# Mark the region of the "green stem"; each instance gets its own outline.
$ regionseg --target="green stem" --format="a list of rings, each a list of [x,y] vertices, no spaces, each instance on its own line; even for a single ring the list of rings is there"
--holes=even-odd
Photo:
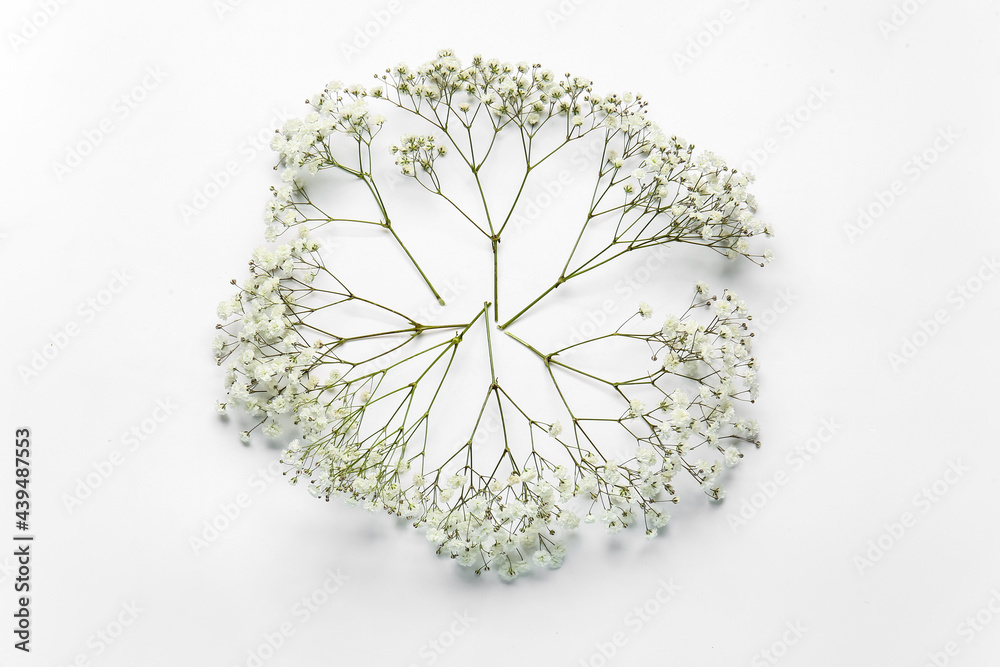
[[[487,316],[485,320],[486,326],[486,333],[488,350],[490,365],[492,383],[496,385],[496,378],[494,358],[493,354],[490,330],[488,314],[488,311],[491,304],[488,302],[484,302],[484,307],[487,313]]]
[[[491,239],[492,243],[493,265],[493,272],[494,302],[495,306],[494,311],[494,322],[499,322],[499,305],[498,284],[499,280],[498,267],[498,257],[499,235],[494,235]]]
[[[566,281],[565,277],[561,276],[555,283],[515,315],[503,324],[499,325],[499,329],[504,330],[523,315],[546,296]]]
[[[392,234],[406,254],[409,258],[411,262],[418,272],[441,306],[446,305],[445,301],[434,287],[417,262],[388,221],[386,221],[385,226]]]

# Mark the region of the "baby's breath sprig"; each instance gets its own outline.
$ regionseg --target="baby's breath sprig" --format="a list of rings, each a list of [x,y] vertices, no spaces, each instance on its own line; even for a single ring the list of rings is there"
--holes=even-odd
[[[613,533],[638,523],[651,538],[670,520],[666,507],[678,501],[679,478],[688,477],[712,499],[723,499],[722,472],[740,461],[745,443],[759,446],[757,422],[737,415],[737,405],[757,399],[757,380],[746,304],[729,289],[716,294],[698,282],[687,309],[651,327],[652,309],[644,303],[614,331],[549,351],[510,328],[562,285],[629,253],[672,242],[700,246],[732,259],[743,257],[763,266],[771,253],[751,254],[748,239],[772,230],[756,218],[748,177],[676,136],[667,136],[645,116],[647,103],[639,94],[594,94],[591,81],[525,63],[511,64],[476,56],[466,67],[448,50],[417,69],[402,64],[386,70],[371,87],[333,82],[308,102],[312,110],[302,119],[287,121],[272,140],[282,174],[265,211],[269,245],[254,250],[249,276],[219,308],[215,355],[226,368],[227,397],[218,410],[241,409],[256,422],[240,435],[246,442],[257,428],[288,443],[281,455],[290,479],[326,501],[333,497],[406,519],[422,529],[437,550],[480,572],[493,569],[509,579],[536,565],[556,568],[566,555],[559,533],[596,521]],[[493,261],[493,295],[477,312],[443,325],[383,304],[327,266],[315,230],[328,225],[369,225],[385,230],[441,305],[445,302],[404,242],[406,216],[392,217],[373,164],[375,139],[391,122],[371,110],[379,105],[425,124],[425,133],[405,133],[387,147],[400,174],[449,207],[488,241]],[[535,169],[587,135],[604,141],[590,202],[559,275],[532,300],[501,318],[499,246]],[[567,423],[539,414],[498,378],[494,349],[499,335],[536,357],[545,385],[570,417]],[[309,194],[311,177],[331,168],[363,183],[376,215],[347,217],[323,209]],[[519,187],[501,207],[488,199],[487,174],[501,133],[520,138],[522,164],[502,167],[516,170]],[[444,454],[435,429],[441,420],[455,417],[440,402],[443,389],[457,383],[478,402],[466,438]],[[451,160],[469,170],[476,207],[462,208],[440,161]],[[646,371],[611,374],[592,364],[609,345],[625,359],[653,359]],[[455,370],[458,349],[489,358],[490,377],[481,387]],[[577,380],[601,389],[613,408],[603,413],[579,402],[566,386]],[[500,449],[483,446],[482,435],[492,429],[503,441]],[[616,429],[619,443],[609,446],[605,427]]]

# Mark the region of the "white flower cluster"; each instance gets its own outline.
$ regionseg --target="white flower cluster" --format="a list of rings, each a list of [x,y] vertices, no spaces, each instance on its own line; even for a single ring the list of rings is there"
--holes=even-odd
[[[509,121],[533,134],[551,117],[566,117],[570,128],[578,128],[586,123],[584,118],[598,110],[609,116],[626,116],[640,106],[634,99],[626,102],[616,97],[588,99],[592,83],[584,78],[568,76],[561,80],[550,70],[523,62],[515,64],[475,56],[469,66],[463,67],[451,51],[439,51],[437,58],[417,68],[401,64],[387,71],[387,75],[382,77],[388,86],[412,101],[415,111],[426,107],[433,111],[444,105],[464,123],[470,122],[482,105],[491,110],[495,128]]]
[[[754,177],[730,168],[717,156],[709,152],[693,155],[694,146],[677,137],[666,137],[655,127],[648,140],[640,145],[644,154],[637,168],[622,179],[627,208],[641,211],[643,215],[659,214],[664,224],[644,228],[636,235],[628,239],[630,243],[653,244],[667,242],[683,242],[706,246],[732,259],[742,255],[753,259],[761,264],[772,259],[770,252],[755,256],[749,253],[748,237],[761,234],[773,235],[772,226],[755,217],[756,199],[746,190]],[[625,161],[615,153],[608,157],[608,171],[615,175],[625,167]]]
[[[317,265],[309,258],[319,250],[319,243],[308,238],[306,228],[301,228],[304,233],[293,242],[279,245],[272,250],[265,247],[256,248],[250,263],[251,275],[233,297],[219,304],[217,315],[223,323],[216,327],[224,331],[214,340],[214,351],[219,363],[229,359],[226,376],[227,401],[219,404],[219,412],[226,413],[230,406],[236,406],[260,421],[269,435],[278,436],[282,431],[281,419],[286,415],[294,415],[315,406],[317,382],[308,374],[320,352],[316,346],[306,343],[299,328],[301,320],[294,305],[292,285],[307,285],[314,278]],[[249,430],[242,434],[245,441],[249,439]]]
[[[359,86],[344,87],[335,81],[329,84],[322,94],[314,96],[310,102],[314,109],[302,119],[289,119],[275,135],[271,142],[271,148],[279,154],[283,163],[290,167],[307,167],[313,174],[333,160],[328,140],[335,133],[341,133],[370,142],[386,121],[385,116],[370,113],[366,98],[370,92]]]
[[[474,479],[469,474],[454,474],[444,477],[439,469],[432,473],[414,472],[406,462],[389,465],[372,460],[396,448],[390,446],[368,450],[344,428],[344,437],[327,437],[306,448],[294,441],[282,455],[282,461],[294,467],[294,479],[307,478],[309,491],[318,498],[342,497],[373,512],[384,511],[413,521],[413,526],[426,528],[426,538],[437,547],[437,551],[448,555],[464,566],[497,571],[502,577],[510,578],[527,570],[531,563],[557,568],[563,561],[566,548],[554,538],[558,529],[573,529],[579,524],[579,516],[559,506],[572,497],[575,491],[571,470],[563,466],[540,472],[527,466],[503,479]]]
[[[418,165],[426,172],[432,172],[434,162],[437,157],[445,155],[447,150],[446,145],[437,143],[434,135],[420,135],[408,134],[401,138],[400,144],[391,146],[390,150],[396,157],[395,163],[400,166],[403,174],[409,176],[415,176],[414,165]]]
[[[595,95],[590,81],[524,63],[511,64],[476,56],[466,67],[448,50],[417,69],[402,64],[386,70],[373,88],[332,82],[311,100],[307,116],[286,122],[271,141],[282,171],[265,211],[267,245],[253,251],[249,278],[218,309],[222,332],[213,345],[219,364],[226,364],[226,400],[218,404],[221,413],[237,407],[257,422],[240,435],[247,442],[256,428],[287,443],[282,455],[291,483],[301,483],[317,498],[339,497],[370,510],[404,517],[423,530],[438,551],[477,571],[492,570],[509,579],[535,566],[558,567],[566,555],[559,535],[584,523],[598,523],[614,534],[636,523],[652,538],[671,519],[663,505],[678,502],[678,476],[689,476],[711,499],[723,499],[722,472],[742,459],[740,443],[757,443],[757,423],[737,415],[737,404],[757,397],[756,363],[751,354],[747,307],[731,290],[715,296],[700,282],[688,310],[659,324],[645,301],[636,310],[642,331],[624,337],[654,351],[656,363],[645,382],[602,382],[616,392],[614,417],[571,414],[570,422],[537,418],[502,389],[494,374],[489,390],[513,405],[520,427],[504,422],[505,452],[494,466],[472,467],[473,437],[450,457],[428,451],[427,423],[435,400],[418,408],[417,384],[475,326],[491,326],[489,304],[471,322],[432,326],[351,292],[326,266],[311,232],[327,223],[369,223],[390,231],[433,293],[443,302],[397,232],[372,173],[372,143],[388,120],[369,109],[380,103],[422,118],[432,127],[427,133],[408,133],[387,147],[398,168],[434,194],[443,195],[434,161],[454,149],[477,176],[490,149],[477,153],[455,139],[453,131],[473,142],[473,123],[489,123],[494,137],[506,128],[520,134],[525,146],[525,179],[535,164],[528,148],[546,125],[565,145],[592,132],[604,136],[606,150],[596,176],[604,191],[624,192],[625,202],[609,208],[619,220],[606,252],[613,255],[671,242],[698,244],[730,257],[744,256],[763,263],[771,254],[751,255],[747,238],[772,231],[755,217],[749,178],[677,137],[666,137],[646,116],[646,101],[634,93]],[[313,204],[307,191],[311,175],[332,167],[365,182],[380,212],[377,220],[335,219]],[[390,351],[441,331],[449,336],[423,366],[423,352],[402,355],[407,363],[353,354],[355,341],[406,339]],[[620,460],[605,456],[584,428],[588,421],[617,422],[635,445],[635,454]],[[348,302],[394,322],[385,331],[336,336],[337,312]],[[512,334],[551,368],[586,378],[597,377],[537,350]],[[600,254],[563,274],[554,287],[610,259]],[[531,454],[516,458],[517,437],[531,444]],[[487,234],[495,254],[502,227]],[[587,220],[603,215],[597,200]],[[554,372],[549,374],[555,391],[563,395]],[[499,328],[506,330],[530,305]],[[601,337],[574,345],[583,349]],[[323,325],[310,318],[322,311]],[[295,240],[277,244],[286,233]]]
[[[710,296],[705,283],[697,283],[694,304],[681,318],[669,316],[660,331],[648,339],[662,363],[653,383],[662,396],[655,411],[642,415],[653,431],[645,440],[665,457],[689,471],[709,496],[719,500],[726,494],[719,481],[724,465],[731,467],[738,463],[742,455],[736,444],[742,441],[756,442],[758,427],[755,421],[737,417],[736,402],[742,400],[754,401],[758,395],[757,362],[751,355],[751,342],[746,305],[734,292],[726,290],[721,296]],[[699,308],[708,308],[713,317],[707,324],[691,316]],[[720,457],[710,462],[700,459],[692,463],[685,458],[698,451],[700,456],[711,457],[713,451]]]

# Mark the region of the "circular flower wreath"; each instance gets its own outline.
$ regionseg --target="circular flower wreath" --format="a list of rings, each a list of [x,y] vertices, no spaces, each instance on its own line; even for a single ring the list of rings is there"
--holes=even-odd
[[[288,120],[273,139],[282,177],[266,207],[267,245],[254,250],[248,277],[233,296],[219,305],[215,357],[226,366],[227,399],[218,406],[222,414],[235,407],[249,414],[257,424],[240,435],[245,442],[258,427],[274,438],[287,434],[282,456],[292,483],[304,483],[315,497],[334,497],[410,520],[439,551],[480,572],[491,569],[508,579],[535,565],[557,567],[565,557],[560,533],[596,521],[612,532],[640,523],[650,538],[669,521],[665,503],[677,503],[677,477],[690,476],[712,500],[724,497],[720,474],[742,458],[740,443],[759,444],[757,422],[736,416],[736,404],[757,397],[756,362],[751,355],[746,304],[729,290],[716,295],[699,281],[687,309],[647,327],[652,310],[645,303],[617,330],[555,350],[543,351],[507,329],[531,309],[541,309],[557,287],[625,254],[671,243],[701,246],[733,259],[743,256],[762,266],[772,255],[749,253],[748,238],[772,230],[754,216],[755,200],[746,188],[751,178],[675,136],[667,137],[648,119],[641,95],[595,94],[589,79],[556,75],[538,65],[509,64],[476,56],[466,67],[448,50],[416,70],[401,64],[377,76],[373,88],[332,82],[308,102],[312,109],[302,120]],[[407,228],[390,215],[376,173],[373,140],[391,122],[372,112],[375,106],[425,125],[430,132],[404,134],[389,147],[395,175],[453,207],[486,238],[494,257],[494,295],[473,318],[451,324],[430,324],[349,288],[327,265],[315,230],[323,226],[374,225],[405,254],[411,278],[422,281],[442,306],[444,301],[403,241]],[[499,243],[532,171],[563,148],[590,135],[603,145],[594,167],[595,193],[564,269],[534,301],[501,322],[497,305]],[[439,162],[448,154],[483,193],[486,163],[500,134],[516,137],[523,147],[524,175],[507,217],[466,214],[444,190]],[[442,456],[432,428],[437,410],[454,419],[437,397],[445,384],[474,382],[449,370],[468,333],[484,329],[490,381],[461,390],[486,394],[467,441]],[[492,346],[505,334],[536,358],[546,383],[568,415],[567,423],[530,412],[497,377]],[[327,169],[364,184],[378,212],[371,220],[329,214],[310,198],[309,183]],[[604,378],[569,359],[573,352],[608,341],[620,347],[642,346],[641,357],[655,361],[638,377]],[[564,386],[570,377],[597,385],[615,405],[613,417],[590,417],[569,401]],[[627,457],[616,458],[592,430],[609,421],[629,448]],[[491,415],[504,444],[489,458],[478,432]],[[347,334],[348,324],[382,319],[392,324]],[[596,252],[583,252],[583,239],[599,238]]]

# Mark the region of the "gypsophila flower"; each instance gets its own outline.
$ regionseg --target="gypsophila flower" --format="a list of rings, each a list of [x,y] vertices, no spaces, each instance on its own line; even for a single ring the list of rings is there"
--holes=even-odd
[[[476,55],[465,65],[447,49],[425,64],[388,67],[371,86],[333,81],[310,99],[304,117],[285,121],[269,143],[277,155],[277,179],[264,210],[265,244],[252,251],[248,274],[217,307],[220,333],[212,342],[212,354],[225,369],[226,398],[216,405],[221,415],[239,409],[256,423],[239,435],[247,443],[255,430],[287,444],[281,455],[290,483],[304,485],[316,499],[338,498],[372,512],[386,512],[420,528],[436,552],[480,573],[489,569],[509,580],[534,567],[559,568],[567,554],[561,538],[581,524],[600,523],[609,534],[636,529],[652,540],[671,519],[663,507],[693,489],[721,501],[727,469],[741,461],[740,441],[758,444],[759,425],[741,412],[759,393],[747,304],[729,289],[716,294],[699,280],[687,308],[651,320],[654,310],[644,300],[617,329],[578,336],[570,346],[545,345],[513,325],[529,313],[543,314],[558,288],[625,254],[675,242],[763,265],[774,258],[770,251],[751,252],[752,237],[773,234],[773,227],[757,218],[751,178],[677,136],[668,136],[646,116],[647,101],[638,93],[595,93],[589,79],[557,73],[531,63],[507,63]],[[572,234],[579,237],[558,275],[535,276],[547,285],[521,305],[501,304],[501,238],[541,160],[558,159],[584,139],[603,143],[590,210]],[[415,211],[437,216],[439,204],[492,252],[493,292],[475,314],[451,310],[432,282],[440,273],[423,268],[425,247],[406,245],[425,232]],[[337,232],[362,225],[390,242],[409,272],[388,269],[382,256],[364,254],[367,265],[397,281],[393,303],[382,303],[361,277],[341,275],[350,265],[331,262],[316,230],[340,245],[357,235]],[[372,213],[337,211],[317,197],[328,170],[369,198]],[[437,397],[446,389],[486,399],[451,450],[441,426],[466,425],[460,409]],[[521,384],[493,353],[501,338],[534,359],[537,377]],[[498,167],[521,181],[499,213],[483,186]],[[441,307],[433,320],[427,309],[398,304],[406,280],[420,284]],[[482,384],[456,360],[475,353],[474,338],[489,376]],[[523,160],[495,166],[503,151],[492,151],[493,140],[523,149]],[[521,395],[522,384],[550,394],[553,415]],[[466,211],[454,171],[464,171],[478,209]],[[393,204],[386,183],[435,206]],[[582,401],[569,390],[574,384],[587,385],[608,402]],[[637,375],[624,370],[639,360],[645,366]],[[611,370],[591,362],[609,358]]]
[[[723,451],[726,464],[731,467],[737,465],[742,457],[742,455],[737,447],[733,446],[728,446]]]

